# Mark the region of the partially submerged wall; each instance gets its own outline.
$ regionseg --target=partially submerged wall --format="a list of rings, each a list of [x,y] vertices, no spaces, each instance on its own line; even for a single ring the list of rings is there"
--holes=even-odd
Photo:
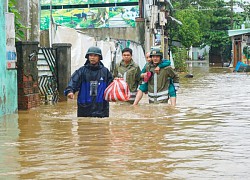
[[[17,73],[16,69],[11,69],[7,70],[6,55],[6,39],[5,18],[5,3],[6,1],[0,3],[0,43],[0,58],[1,56],[0,63],[0,116],[2,116],[6,114],[12,114],[17,112]]]
[[[1,73],[0,80],[0,116],[4,114],[5,112],[5,107],[6,97],[5,92],[6,92],[4,84],[6,77],[5,68],[5,53],[6,49],[5,38],[5,25],[4,10],[4,3],[1,3],[0,6],[0,32],[4,32],[2,33],[0,33],[0,57],[4,57],[0,60],[0,75]]]

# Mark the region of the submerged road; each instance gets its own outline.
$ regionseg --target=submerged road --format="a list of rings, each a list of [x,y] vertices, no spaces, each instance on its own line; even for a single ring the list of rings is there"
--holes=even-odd
[[[193,66],[188,70],[194,75],[194,78],[181,78],[181,87],[177,96],[177,108],[172,108],[166,105],[156,105],[148,104],[146,95],[137,107],[125,104],[111,103],[110,118],[76,118],[76,101],[70,101],[53,105],[43,105],[29,111],[21,111],[17,114],[0,118],[0,179],[193,179],[221,179],[248,179],[250,175],[250,150],[250,112],[250,75],[245,73],[233,73],[229,68],[210,68],[202,64],[197,67]]]

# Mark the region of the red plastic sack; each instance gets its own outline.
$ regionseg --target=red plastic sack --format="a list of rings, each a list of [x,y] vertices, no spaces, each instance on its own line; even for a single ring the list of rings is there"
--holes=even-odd
[[[125,82],[123,78],[116,78],[106,89],[104,93],[104,96],[105,100],[112,102],[119,101],[128,101],[130,97],[130,92],[128,84]]]
[[[146,72],[146,76],[144,76],[144,82],[148,82],[152,75],[152,72],[148,71],[150,72]]]

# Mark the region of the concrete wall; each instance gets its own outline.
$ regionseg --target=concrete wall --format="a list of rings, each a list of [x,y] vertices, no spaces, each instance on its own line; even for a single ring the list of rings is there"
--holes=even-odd
[[[37,56],[33,56],[33,58],[30,58],[29,55],[35,52],[38,52],[38,42],[31,41],[30,43],[29,41],[23,42],[20,41],[16,43],[17,59],[17,63],[18,71],[17,69],[18,79],[18,109],[25,110],[27,110],[31,108],[36,107],[40,105],[40,101],[38,83],[38,75],[37,60]]]
[[[5,68],[3,67],[7,66],[5,64],[6,59],[4,58],[5,56],[6,47],[5,40],[5,26],[4,11],[4,4],[5,3],[1,2],[0,7],[0,32],[4,32],[2,33],[0,33],[0,57],[2,57],[0,61],[0,75],[1,73],[0,80],[0,116],[4,114],[5,112],[5,101],[6,97],[4,93],[5,93],[6,89],[5,91],[4,83],[6,78]]]
[[[2,2],[1,0],[0,7],[0,55],[1,59],[0,60],[0,116],[2,116],[6,114],[12,114],[17,112],[17,71],[15,70],[7,70],[6,65],[6,40],[5,19],[5,11],[6,1]]]
[[[145,26],[144,19],[139,19],[136,23],[136,27],[134,28],[130,27],[126,28],[101,28],[85,29],[81,29],[81,31],[85,34],[96,38],[96,40],[106,40],[107,38],[120,39],[124,39],[134,41],[142,45],[142,47],[145,47]],[[43,47],[49,47],[49,31],[47,30],[48,31],[43,31],[41,32],[40,41],[40,46]]]
[[[141,23],[136,23],[136,27],[134,28],[130,27],[126,28],[125,27],[121,28],[108,28],[90,29],[82,29],[81,31],[87,34],[96,38],[96,40],[104,40],[107,38],[120,39],[131,40],[144,45],[144,37],[145,33],[144,30],[144,23],[139,22]]]

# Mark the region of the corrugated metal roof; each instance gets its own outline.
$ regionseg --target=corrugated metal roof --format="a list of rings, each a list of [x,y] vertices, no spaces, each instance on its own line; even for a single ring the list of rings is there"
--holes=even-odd
[[[228,34],[230,38],[231,37],[233,36],[240,35],[250,33],[250,28],[246,29],[242,29],[232,30],[228,30]]]

